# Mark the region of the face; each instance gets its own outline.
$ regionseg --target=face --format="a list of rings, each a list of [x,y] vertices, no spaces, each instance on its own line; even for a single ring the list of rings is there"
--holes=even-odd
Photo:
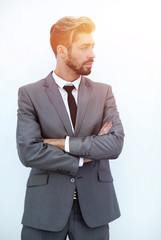
[[[79,33],[76,38],[76,40],[72,43],[72,47],[68,50],[68,52],[66,60],[66,65],[72,69],[76,74],[81,75],[89,75],[91,72],[92,65],[94,61],[95,56],[93,51],[94,45],[94,41],[92,35],[92,34],[83,33]]]

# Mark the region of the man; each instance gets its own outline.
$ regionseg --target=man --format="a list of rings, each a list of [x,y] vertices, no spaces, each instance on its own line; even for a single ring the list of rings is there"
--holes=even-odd
[[[49,240],[51,239],[62,240],[66,239],[67,234],[71,240],[105,240],[109,239],[109,230],[108,223],[119,217],[120,213],[113,185],[113,180],[110,169],[109,163],[109,159],[114,159],[118,157],[122,149],[124,135],[122,125],[117,111],[114,97],[110,85],[94,82],[83,76],[90,74],[92,66],[95,56],[93,52],[94,42],[92,33],[95,29],[94,23],[87,17],[74,18],[70,17],[64,17],[52,26],[50,34],[50,42],[56,57],[57,62],[55,70],[45,78],[35,83],[24,86],[19,89],[19,102],[17,132],[17,144],[18,152],[21,162],[27,167],[32,167],[31,171],[27,184],[24,213],[22,222],[23,226],[22,233],[22,240]]]

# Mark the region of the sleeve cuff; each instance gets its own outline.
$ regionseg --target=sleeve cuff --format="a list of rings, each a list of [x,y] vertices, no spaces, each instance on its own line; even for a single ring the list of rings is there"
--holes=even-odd
[[[65,141],[65,152],[70,153],[69,144],[69,136],[66,136]],[[84,162],[84,158],[80,157],[79,160],[79,167],[82,167]]]
[[[69,145],[69,136],[66,136],[65,141],[65,152],[69,153],[70,152]]]

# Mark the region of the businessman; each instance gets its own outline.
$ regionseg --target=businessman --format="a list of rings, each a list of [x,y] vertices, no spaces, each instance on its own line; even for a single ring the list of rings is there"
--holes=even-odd
[[[20,160],[26,167],[30,167],[31,171],[27,184],[24,212],[22,222],[23,226],[21,236],[21,240],[65,240],[67,236],[72,240],[109,240],[109,223],[120,216],[119,208],[113,184],[113,180],[110,169],[109,160],[117,158],[122,151],[124,134],[122,125],[120,120],[111,86],[106,84],[92,81],[85,76],[90,75],[95,56],[93,50],[95,44],[92,34],[95,29],[95,25],[89,18],[85,17],[76,18],[72,17],[64,17],[58,21],[51,27],[50,36],[50,43],[56,57],[56,67],[47,77],[37,82],[24,86],[19,89],[17,135],[17,147]]]

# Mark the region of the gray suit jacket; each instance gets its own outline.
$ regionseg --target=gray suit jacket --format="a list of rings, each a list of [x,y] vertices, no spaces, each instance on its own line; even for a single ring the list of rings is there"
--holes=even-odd
[[[114,189],[112,177],[109,164],[109,159],[116,159],[119,155],[122,149],[124,136],[123,129],[116,106],[114,97],[110,86],[102,83],[93,82],[87,78],[83,77],[79,88],[77,114],[75,133],[73,134],[67,112],[59,91],[51,73],[45,78],[35,83],[24,86],[19,89],[17,135],[17,147],[20,160],[27,167],[32,167],[31,172],[27,184],[24,213],[22,223],[27,226],[52,231],[59,231],[63,229],[69,217],[72,206],[74,191],[77,188],[82,215],[86,223],[89,227],[97,227],[108,223],[119,217],[120,213]],[[43,144],[43,138],[64,138],[70,136],[69,147],[70,145],[70,154],[63,151],[49,144]],[[106,121],[112,121],[113,125],[108,135],[97,136],[100,129]],[[93,159],[93,161],[85,164],[79,168],[79,157]]]

